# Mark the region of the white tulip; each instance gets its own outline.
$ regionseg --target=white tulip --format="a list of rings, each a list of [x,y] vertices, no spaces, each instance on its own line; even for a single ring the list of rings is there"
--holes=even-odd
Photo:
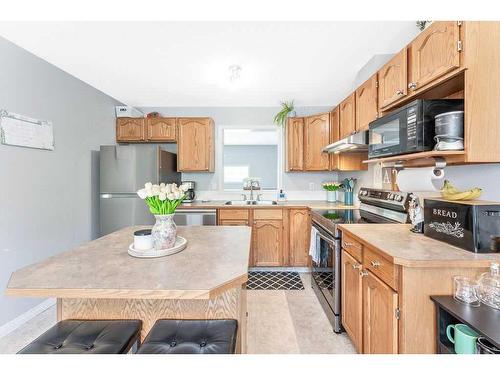
[[[152,187],[153,186],[151,182],[149,182],[145,184],[145,188],[146,190],[150,190]]]
[[[169,193],[168,192],[167,197],[169,200],[173,200],[175,199],[175,195],[173,193]]]
[[[184,192],[185,192],[189,189],[188,188],[187,184],[183,184],[178,188]]]
[[[166,184],[164,183],[160,183],[160,188],[165,188]]]
[[[152,191],[154,196],[158,196],[160,193],[160,189],[159,185],[156,185],[156,184],[152,186]]]
[[[167,199],[167,195],[164,193],[160,192],[159,195],[159,200],[161,201],[165,201]]]
[[[138,196],[142,199],[145,199],[147,196],[146,189],[141,189],[137,191]]]

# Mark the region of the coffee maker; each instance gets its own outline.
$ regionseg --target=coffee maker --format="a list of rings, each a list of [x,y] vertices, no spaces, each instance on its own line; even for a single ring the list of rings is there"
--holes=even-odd
[[[193,181],[182,181],[182,184],[187,186],[188,190],[186,192],[186,197],[183,201],[183,202],[188,203],[193,202],[195,199],[195,182]]]

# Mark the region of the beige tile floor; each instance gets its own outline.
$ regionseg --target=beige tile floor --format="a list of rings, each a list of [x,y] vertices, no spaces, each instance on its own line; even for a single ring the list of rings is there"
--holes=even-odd
[[[286,291],[282,290],[266,291],[252,290],[248,291],[248,314],[247,351],[251,354],[297,354],[301,353],[336,354],[350,354],[355,353],[354,347],[345,333],[339,335],[334,333],[310,285],[310,274],[301,274],[306,290]],[[55,307],[51,307],[8,335],[0,339],[0,353],[15,353],[56,323],[56,312]]]

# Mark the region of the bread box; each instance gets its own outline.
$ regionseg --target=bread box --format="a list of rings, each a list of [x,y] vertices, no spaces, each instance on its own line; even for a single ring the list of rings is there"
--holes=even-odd
[[[500,248],[500,203],[483,201],[450,201],[432,198],[434,199],[424,199],[424,234],[429,237],[445,242],[472,252],[482,253],[493,252],[499,252]]]

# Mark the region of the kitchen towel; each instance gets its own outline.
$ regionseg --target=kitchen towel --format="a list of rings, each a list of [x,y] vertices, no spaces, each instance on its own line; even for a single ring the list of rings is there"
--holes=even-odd
[[[311,234],[310,243],[309,254],[311,258],[314,263],[319,264],[320,262],[320,247],[318,243],[317,238],[318,231],[313,225],[311,228]]]
[[[440,190],[443,186],[445,174],[443,169],[436,169],[432,166],[427,168],[412,168],[404,169],[398,172],[396,180],[400,191],[405,192],[434,192]]]

